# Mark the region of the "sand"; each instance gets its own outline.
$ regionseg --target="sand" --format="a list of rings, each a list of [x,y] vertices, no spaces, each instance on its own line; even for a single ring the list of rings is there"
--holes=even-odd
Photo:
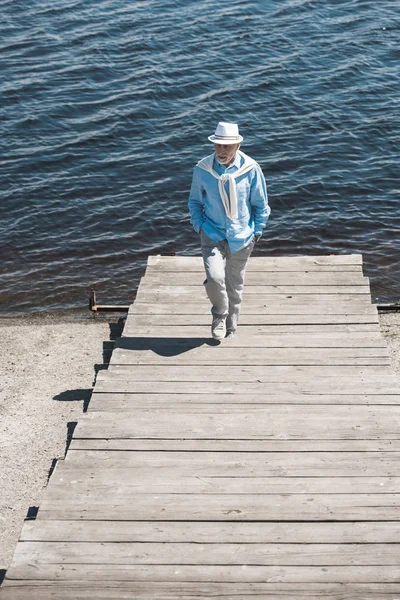
[[[82,414],[84,403],[88,399],[95,380],[96,366],[103,364],[103,346],[107,352],[110,341],[110,326],[105,320],[95,320],[90,317],[77,322],[65,319],[0,319],[0,330],[2,337],[3,357],[0,368],[0,571],[8,568],[25,518],[30,507],[40,505],[53,459],[61,458],[65,456],[68,423],[78,421]]]
[[[3,339],[3,359],[0,366],[0,573],[9,567],[21,529],[29,507],[40,506],[53,459],[65,457],[68,423],[78,421],[93,388],[97,367],[107,361],[111,344],[110,339],[119,333],[116,321],[94,320],[90,318],[78,320],[45,318],[14,320],[0,319],[0,329]],[[380,314],[381,327],[390,351],[393,368],[400,374],[400,313]]]
[[[388,312],[386,313],[380,313],[379,317],[381,329],[389,349],[391,364],[392,367],[400,378],[400,312]]]

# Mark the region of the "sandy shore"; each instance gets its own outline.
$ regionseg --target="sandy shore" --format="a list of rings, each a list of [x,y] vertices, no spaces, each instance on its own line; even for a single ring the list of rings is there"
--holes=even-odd
[[[0,331],[2,336],[3,358],[0,367],[0,571],[8,568],[25,518],[29,508],[40,504],[53,459],[62,458],[65,454],[68,424],[79,420],[94,383],[97,365],[101,365],[107,358],[110,342],[110,325],[106,321],[89,318],[78,321],[43,318],[32,319],[0,319]]]
[[[392,367],[400,378],[400,312],[389,312],[385,313],[380,313],[379,317],[381,329],[389,349]]]
[[[40,505],[53,459],[64,457],[67,437],[67,424],[79,420],[85,403],[89,399],[98,366],[107,361],[112,344],[111,340],[118,331],[115,319],[109,323],[104,320],[83,319],[79,321],[41,318],[16,320],[0,319],[0,329],[3,339],[4,359],[0,366],[0,571],[8,569],[25,518],[30,507]],[[380,314],[381,327],[389,348],[393,367],[400,376],[400,313]]]

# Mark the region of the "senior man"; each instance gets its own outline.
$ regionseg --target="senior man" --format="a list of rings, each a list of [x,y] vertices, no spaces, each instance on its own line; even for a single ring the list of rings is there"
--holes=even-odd
[[[191,216],[191,222],[196,232],[200,233],[202,253],[206,275],[205,288],[212,305],[211,311],[213,316],[211,330],[212,337],[220,341],[226,337],[230,337],[236,332],[241,304],[246,264],[256,242],[260,238],[265,227],[270,213],[265,180],[260,167],[254,160],[239,150],[243,138],[239,133],[238,124],[219,122],[214,135],[209,136],[208,140],[214,144],[214,153],[201,160],[194,168],[188,205]]]

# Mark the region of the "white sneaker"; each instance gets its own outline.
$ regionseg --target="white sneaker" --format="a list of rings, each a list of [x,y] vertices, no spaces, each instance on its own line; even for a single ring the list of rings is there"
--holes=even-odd
[[[225,338],[226,332],[226,317],[224,317],[214,316],[213,319],[212,323],[211,332],[213,339],[217,340],[221,340]]]

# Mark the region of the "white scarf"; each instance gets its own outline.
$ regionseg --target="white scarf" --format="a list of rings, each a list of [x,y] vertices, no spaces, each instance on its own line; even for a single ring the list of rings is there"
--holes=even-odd
[[[239,150],[236,153],[244,159],[244,163],[235,173],[219,175],[213,168],[213,163],[215,154],[205,157],[196,165],[208,172],[218,180],[218,188],[225,210],[227,216],[231,219],[238,219],[238,212],[236,188],[235,179],[246,173],[255,167],[258,164],[254,160]],[[229,181],[229,197],[226,191],[224,185],[226,181]]]

